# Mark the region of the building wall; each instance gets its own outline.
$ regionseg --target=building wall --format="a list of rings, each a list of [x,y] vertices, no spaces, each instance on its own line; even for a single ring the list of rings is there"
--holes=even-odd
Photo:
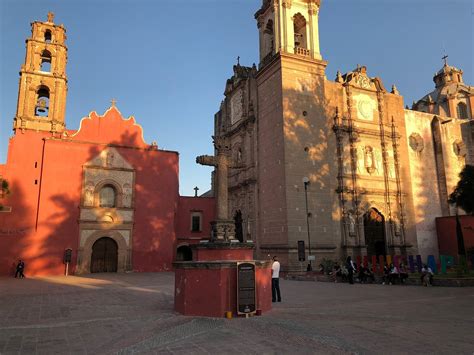
[[[201,239],[209,239],[211,234],[211,229],[210,222],[215,219],[215,199],[212,197],[192,197],[180,196],[179,199],[177,215],[176,235],[177,239],[177,248],[181,245],[186,245],[198,243]],[[192,225],[191,216],[194,211],[202,214],[201,223],[202,228],[201,231],[192,231]]]
[[[285,190],[287,222],[289,254],[289,268],[306,270],[306,263],[299,263],[297,253],[297,241],[304,240],[307,250],[311,244],[311,255],[317,255],[318,259],[331,255],[340,244],[339,227],[339,217],[334,215],[334,210],[337,203],[335,192],[337,185],[336,143],[332,138],[332,121],[330,112],[334,112],[331,104],[326,100],[324,71],[326,62],[307,61],[293,55],[285,55],[280,56],[282,76],[283,114],[284,163],[285,175]],[[309,239],[307,227],[304,177],[310,178],[307,190],[309,220]]]
[[[286,202],[284,156],[284,143],[283,134],[284,130],[282,93],[281,88],[282,76],[280,66],[280,61],[275,61],[259,73],[257,77],[258,103],[258,182],[258,216],[259,220],[258,227],[258,235],[259,257],[266,257],[267,253],[276,253],[279,248],[284,248],[282,257],[286,258],[288,244]]]
[[[410,167],[412,190],[415,212],[415,221],[419,252],[424,259],[428,255],[438,255],[438,244],[436,236],[436,232],[435,217],[441,216],[442,212],[439,193],[437,172],[431,125],[434,115],[410,110],[405,110],[406,134],[406,143],[409,154],[408,162]]]

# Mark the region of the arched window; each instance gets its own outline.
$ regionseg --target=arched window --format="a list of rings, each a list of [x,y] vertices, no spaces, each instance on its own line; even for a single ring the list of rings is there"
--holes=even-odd
[[[99,194],[99,206],[108,208],[115,207],[116,205],[116,192],[114,187],[110,185],[106,185],[100,189]]]
[[[51,31],[48,29],[47,29],[44,34],[44,38],[46,43],[51,43],[52,37]]]
[[[304,16],[299,13],[298,13],[293,17],[294,29],[294,39],[295,53],[298,54],[307,54],[306,51],[299,51],[296,49],[307,49],[306,22]]]
[[[49,51],[45,50],[42,52],[41,59],[41,66],[40,70],[44,72],[51,72],[51,54]]]
[[[266,54],[272,53],[274,49],[274,40],[273,21],[269,20],[266,25],[265,28],[264,32],[265,44],[265,49],[264,49]]]
[[[48,117],[49,109],[49,100],[50,96],[48,87],[42,86],[38,89],[37,94],[37,103],[35,109],[35,115],[37,116],[44,117]]]
[[[463,102],[459,102],[457,106],[457,115],[459,119],[465,119],[469,118],[468,116],[467,105]]]

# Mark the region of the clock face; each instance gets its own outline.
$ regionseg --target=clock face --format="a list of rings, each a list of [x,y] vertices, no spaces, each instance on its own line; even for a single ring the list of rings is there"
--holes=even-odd
[[[230,101],[231,111],[231,124],[233,124],[241,120],[242,116],[242,90],[237,90],[232,96]]]

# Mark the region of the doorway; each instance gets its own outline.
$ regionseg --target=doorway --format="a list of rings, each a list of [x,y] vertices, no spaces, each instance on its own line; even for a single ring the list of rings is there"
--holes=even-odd
[[[364,230],[365,240],[367,247],[367,252],[368,256],[374,256],[386,255],[385,228],[385,222],[384,217],[379,211],[374,208],[370,208],[364,216]]]
[[[116,242],[112,238],[106,237],[102,237],[96,241],[93,245],[92,249],[91,264],[91,273],[110,272],[117,272],[118,256],[118,247]]]

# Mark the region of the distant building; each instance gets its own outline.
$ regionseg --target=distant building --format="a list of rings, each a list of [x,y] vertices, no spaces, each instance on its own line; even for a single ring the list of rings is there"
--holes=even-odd
[[[234,74],[226,83],[225,96],[215,117],[215,134],[230,138],[233,156],[247,167],[229,172],[230,212],[242,214],[247,238],[256,240],[258,256],[279,255],[285,270],[302,270],[304,264],[298,260],[298,241],[305,241],[306,255],[310,252],[319,260],[326,258],[336,259],[349,255],[417,254],[438,255],[435,217],[454,215],[447,200],[458,180],[458,174],[466,163],[474,164],[474,88],[463,83],[462,71],[446,64],[434,77],[435,90],[414,104],[412,110],[404,108],[403,98],[394,85],[389,92],[378,77],[369,77],[366,67],[358,65],[353,71],[343,74],[338,72],[334,81],[328,80],[325,72],[327,63],[320,55],[318,25],[320,1],[287,0],[273,1],[265,0],[255,15],[260,37],[260,62],[258,68],[234,65]],[[305,188],[307,195],[308,211],[306,211]]]
[[[32,36],[26,42],[26,59],[21,68],[17,110],[13,127],[15,135],[10,139],[6,165],[0,165],[0,177],[9,182],[11,193],[3,199],[4,208],[0,211],[0,275],[10,274],[19,258],[26,261],[26,275],[43,274],[63,274],[65,270],[64,258],[67,250],[71,250],[70,273],[137,271],[141,272],[171,270],[173,261],[191,259],[192,255],[189,245],[210,236],[210,222],[214,217],[214,198],[179,197],[178,166],[179,157],[177,152],[160,150],[156,143],[148,144],[144,141],[142,128],[133,117],[123,118],[113,101],[111,107],[101,116],[94,112],[82,120],[78,130],[66,129],[65,114],[67,90],[65,28],[53,22],[53,15],[48,13],[48,22],[32,22]]]

